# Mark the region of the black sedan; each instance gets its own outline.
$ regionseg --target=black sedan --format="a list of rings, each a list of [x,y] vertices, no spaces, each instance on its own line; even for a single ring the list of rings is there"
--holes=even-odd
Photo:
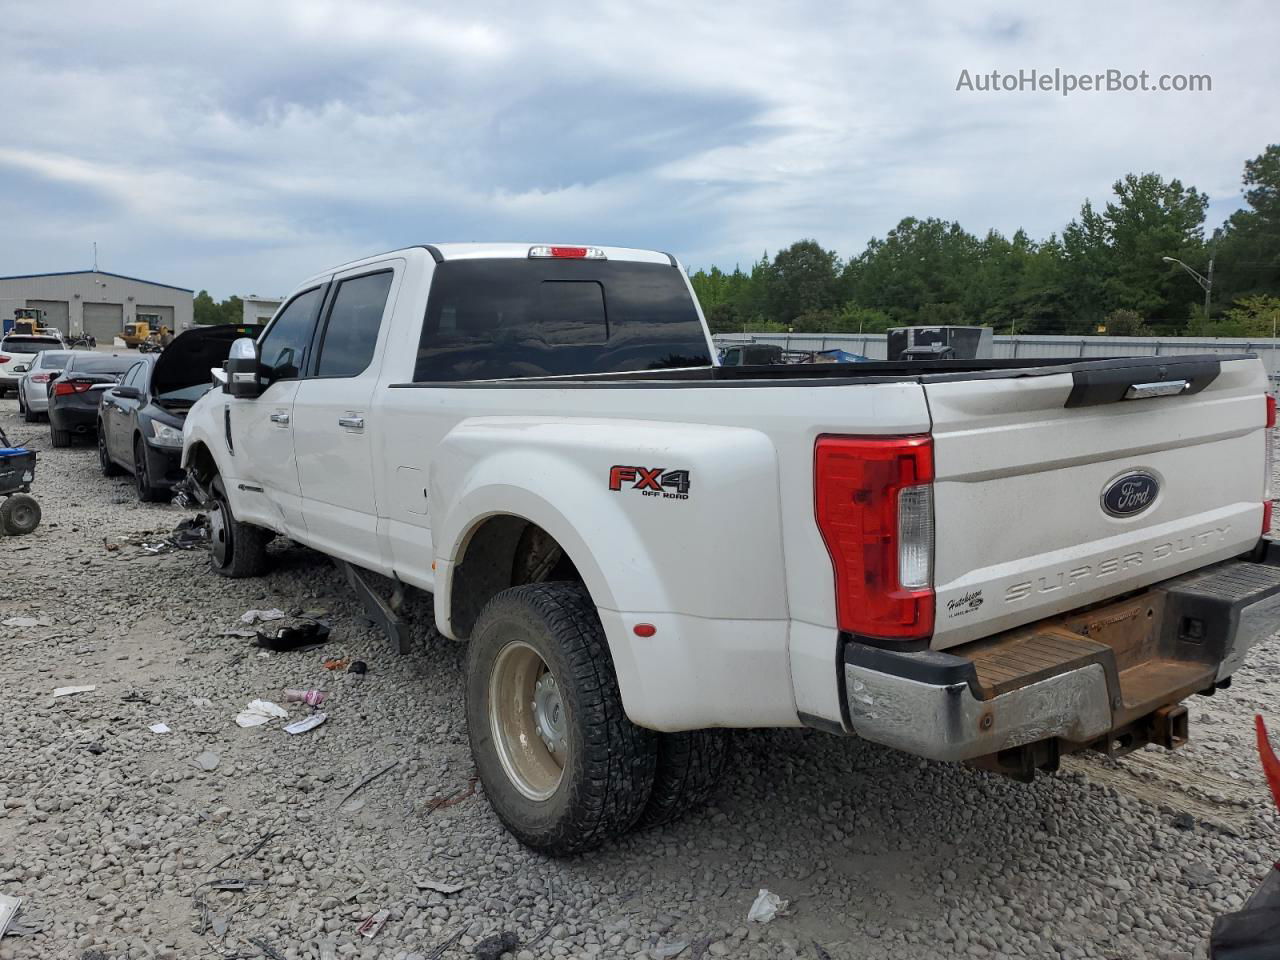
[[[106,476],[118,475],[122,470],[133,473],[139,501],[152,502],[168,497],[173,485],[182,479],[181,458],[183,425],[188,410],[212,385],[211,370],[226,361],[232,341],[243,336],[256,337],[263,328],[223,325],[195,328],[179,335],[159,354],[136,358],[119,383],[103,392],[97,425],[98,447],[102,473]]]
[[[89,435],[95,429],[98,418],[99,400],[104,390],[114,385],[120,377],[136,360],[134,356],[74,351],[69,353],[65,366],[61,373],[47,384],[51,444],[55,447],[68,447],[76,436]]]

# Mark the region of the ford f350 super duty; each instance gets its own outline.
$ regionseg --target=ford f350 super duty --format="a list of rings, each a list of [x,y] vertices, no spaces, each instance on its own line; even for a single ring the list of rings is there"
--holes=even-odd
[[[212,567],[228,577],[263,573],[268,540],[279,534],[352,565],[432,593],[438,631],[467,644],[466,712],[477,771],[497,815],[526,844],[558,855],[583,850],[622,830],[667,820],[708,793],[724,759],[722,728],[808,726],[1027,778],[1079,748],[1120,754],[1153,741],[1172,749],[1188,736],[1184,698],[1228,684],[1252,644],[1280,629],[1280,561],[1269,543],[1272,403],[1258,359],[1208,356],[719,367],[685,272],[668,254],[607,247],[441,243],[376,256],[316,275],[294,291],[257,341],[238,341],[214,389],[186,417],[183,463],[210,512]]]

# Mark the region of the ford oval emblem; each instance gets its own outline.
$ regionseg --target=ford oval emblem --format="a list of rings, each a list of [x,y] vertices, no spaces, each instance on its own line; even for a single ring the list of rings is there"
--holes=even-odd
[[[1131,517],[1144,511],[1153,504],[1159,494],[1159,480],[1153,475],[1144,471],[1135,471],[1112,479],[1103,489],[1101,497],[1101,505],[1104,512],[1113,517]]]

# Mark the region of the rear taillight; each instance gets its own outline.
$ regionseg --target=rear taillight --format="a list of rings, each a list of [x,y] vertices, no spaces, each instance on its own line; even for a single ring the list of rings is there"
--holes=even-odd
[[[94,384],[92,381],[62,380],[55,384],[53,392],[58,396],[63,396],[84,393],[90,390]]]
[[[9,363],[12,358],[6,355],[0,355],[0,364],[5,364]]]
[[[926,638],[932,635],[934,620],[933,563],[933,453],[930,435],[896,437],[819,436],[815,449],[815,514],[819,528],[832,560],[836,583],[837,624],[841,630],[868,637],[901,640]]]
[[[1266,534],[1271,530],[1273,509],[1274,483],[1274,465],[1275,447],[1274,435],[1276,424],[1276,397],[1269,394],[1266,397],[1266,417],[1264,471],[1264,503],[1262,533]]]
[[[47,383],[50,378],[50,374],[32,374],[30,377],[31,382],[36,383]]]

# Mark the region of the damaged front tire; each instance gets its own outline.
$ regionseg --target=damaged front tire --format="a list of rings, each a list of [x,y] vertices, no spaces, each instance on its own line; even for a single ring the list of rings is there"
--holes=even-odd
[[[209,519],[211,564],[215,572],[229,578],[245,578],[259,576],[266,572],[267,564],[266,548],[273,535],[270,531],[235,520],[221,478],[216,478],[212,481]]]

